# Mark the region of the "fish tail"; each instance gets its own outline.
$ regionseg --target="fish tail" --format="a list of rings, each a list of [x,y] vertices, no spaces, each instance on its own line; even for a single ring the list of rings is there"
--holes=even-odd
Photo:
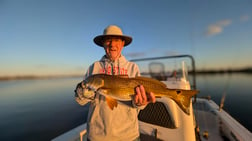
[[[189,115],[190,115],[190,104],[192,96],[193,96],[199,92],[196,90],[175,90],[176,92],[177,97],[173,99],[183,111],[184,112]]]

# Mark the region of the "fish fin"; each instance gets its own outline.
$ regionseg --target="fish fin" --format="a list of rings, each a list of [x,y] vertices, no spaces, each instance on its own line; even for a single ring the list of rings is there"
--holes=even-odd
[[[111,110],[113,110],[115,106],[116,108],[118,104],[116,99],[114,99],[110,97],[106,97],[106,100],[107,104]]]
[[[196,95],[196,94],[200,92],[197,90],[175,90],[177,95],[177,98],[172,99],[178,104],[178,105],[186,114],[190,115],[190,104],[192,96]]]

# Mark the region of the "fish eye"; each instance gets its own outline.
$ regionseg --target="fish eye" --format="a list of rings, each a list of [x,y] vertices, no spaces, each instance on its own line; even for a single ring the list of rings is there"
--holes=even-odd
[[[179,94],[182,92],[179,90],[176,91],[178,95]]]
[[[83,84],[85,85],[85,89],[87,89],[89,91],[93,90],[88,86],[90,85],[87,84]]]
[[[83,88],[88,88],[88,87],[87,83],[86,85],[84,81]]]

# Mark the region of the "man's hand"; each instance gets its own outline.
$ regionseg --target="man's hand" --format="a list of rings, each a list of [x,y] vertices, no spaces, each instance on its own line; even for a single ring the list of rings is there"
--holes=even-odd
[[[136,86],[135,92],[136,90],[136,94],[134,95],[134,99],[133,99],[136,106],[142,106],[146,105],[150,102],[155,103],[156,101],[155,95],[151,92],[146,94],[144,87],[141,85],[137,87]]]

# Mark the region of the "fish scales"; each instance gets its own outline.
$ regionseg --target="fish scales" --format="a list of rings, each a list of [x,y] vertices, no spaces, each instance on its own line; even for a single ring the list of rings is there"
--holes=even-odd
[[[104,86],[100,89],[104,89],[109,88],[113,90],[119,90],[117,91],[112,91],[114,92],[118,92],[118,96],[124,94],[128,96],[128,98],[120,100],[129,100],[131,99],[131,95],[134,95],[135,93],[135,88],[140,85],[143,85],[147,93],[153,92],[155,95],[156,96],[162,96],[172,92],[167,89],[165,84],[157,80],[156,80],[149,78],[144,77],[128,78],[124,78],[120,76],[106,76],[108,75],[104,76]],[[117,95],[116,93],[113,93],[113,95]]]
[[[200,91],[196,90],[190,90],[172,89],[168,89],[165,84],[157,80],[150,78],[144,77],[140,77],[130,78],[127,76],[118,76],[101,74],[97,74],[91,76],[84,80],[84,85],[86,90],[83,92],[87,93],[90,91],[96,91],[106,97],[107,102],[111,109],[118,105],[117,104],[116,100],[117,100],[125,101],[132,100],[132,97],[135,93],[135,88],[140,85],[142,85],[145,89],[146,93],[148,93],[152,92],[157,97],[165,97],[170,98],[175,101],[182,110],[187,114],[189,114],[189,110],[191,97],[198,93]]]
[[[167,90],[168,90],[165,85],[161,82],[159,81],[155,81],[152,79],[142,77],[132,78],[122,78],[119,76],[104,76],[104,86],[100,88],[103,89],[111,89],[112,94],[114,95],[118,95],[118,96],[122,95],[129,96],[126,98],[125,96],[125,99],[120,99],[123,100],[130,100],[132,95],[136,94],[135,93],[135,88],[140,85],[143,85],[145,89],[146,92],[148,93],[152,92],[156,94],[156,96],[161,96],[167,94]]]

